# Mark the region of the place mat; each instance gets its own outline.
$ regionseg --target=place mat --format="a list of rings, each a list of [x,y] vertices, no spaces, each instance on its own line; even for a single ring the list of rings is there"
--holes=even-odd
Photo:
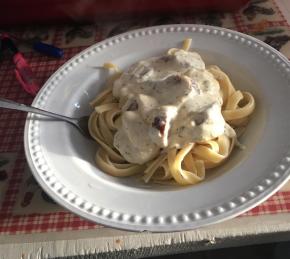
[[[240,31],[249,34],[266,42],[290,58],[290,28],[276,4],[273,0],[257,0],[252,2],[240,11],[232,14],[228,13],[200,14],[155,17],[145,20],[127,20],[115,22],[104,22],[91,25],[77,25],[53,27],[29,27],[11,31],[24,38],[37,37],[48,43],[52,43],[57,46],[64,49],[64,57],[60,59],[55,59],[43,56],[24,46],[20,46],[39,81],[43,84],[52,73],[69,59],[85,48],[105,38],[130,30],[148,26],[178,23],[194,23],[215,25]],[[1,205],[0,214],[0,234],[36,233],[43,232],[56,232],[68,230],[93,229],[101,228],[101,226],[80,218],[57,205],[40,187],[34,179],[30,171],[25,158],[23,144],[23,134],[26,114],[19,112],[0,109],[0,201]],[[0,59],[0,96],[29,105],[34,99],[23,91],[15,79],[13,63],[10,56],[4,53]],[[286,185],[283,191],[278,192],[260,205],[240,216],[252,216],[290,212],[290,186]]]

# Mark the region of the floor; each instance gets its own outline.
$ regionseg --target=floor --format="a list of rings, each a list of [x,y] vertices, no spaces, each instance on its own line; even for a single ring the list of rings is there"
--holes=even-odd
[[[152,257],[158,259],[171,259],[175,258],[182,259],[290,259],[290,242],[282,242],[280,243],[274,243],[259,245],[248,246],[242,247],[237,247],[221,249],[206,251],[190,253],[174,255],[166,256]]]

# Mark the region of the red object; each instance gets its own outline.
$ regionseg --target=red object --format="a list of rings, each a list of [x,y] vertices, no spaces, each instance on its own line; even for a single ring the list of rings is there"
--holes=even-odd
[[[41,0],[43,1],[35,0],[26,1],[20,0],[2,0],[0,3],[0,25],[25,24],[38,22],[42,23],[63,22],[69,22],[73,21],[80,22],[90,22],[100,20],[111,20],[120,17],[139,17],[144,15],[163,14],[174,14],[213,11],[233,11],[237,10],[250,1],[248,0],[202,0],[198,1],[194,0],[134,0]]]
[[[16,77],[19,82],[25,91],[32,95],[36,95],[39,89],[39,86],[34,79],[34,76],[29,65],[28,64],[21,53],[19,52],[14,55],[13,60],[16,66],[15,71]]]
[[[3,46],[2,47],[1,51],[3,51],[7,49],[11,51],[13,55],[13,61],[15,65],[15,72],[16,78],[21,85],[24,90],[30,94],[34,96],[38,91],[40,88],[35,79],[32,71],[29,65],[22,54],[18,49],[12,40],[7,33],[3,33],[1,34],[0,35],[0,39]]]

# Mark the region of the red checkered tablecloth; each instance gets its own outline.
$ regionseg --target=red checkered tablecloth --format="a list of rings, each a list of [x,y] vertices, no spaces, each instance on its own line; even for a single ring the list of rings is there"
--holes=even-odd
[[[242,10],[234,14],[226,13],[158,17],[145,20],[133,21],[129,20],[118,22],[105,22],[92,25],[81,26],[39,27],[16,29],[11,31],[20,36],[29,38],[36,36],[47,42],[64,49],[64,57],[60,59],[55,59],[43,56],[39,53],[33,52],[24,46],[20,46],[40,82],[44,83],[52,73],[70,58],[85,48],[103,39],[128,30],[154,25],[178,23],[199,23],[220,26],[240,31],[254,36],[268,43],[290,58],[290,28],[286,20],[273,0],[263,0],[261,1],[253,1]],[[23,133],[26,114],[19,112],[0,109],[0,116],[0,234],[52,232],[58,232],[67,230],[93,229],[103,227],[82,219],[60,207],[40,188],[32,176],[25,159],[23,143]],[[23,91],[15,79],[14,68],[11,58],[8,54],[4,53],[0,59],[0,96],[22,103],[30,104],[33,98]],[[242,215],[242,217],[248,217],[266,214],[272,214],[290,212],[290,188],[286,188],[282,191],[278,192],[262,204]]]

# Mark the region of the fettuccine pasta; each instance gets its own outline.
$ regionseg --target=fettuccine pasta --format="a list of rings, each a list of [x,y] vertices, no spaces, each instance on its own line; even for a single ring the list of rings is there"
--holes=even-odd
[[[105,68],[114,72],[108,80],[104,91],[99,94],[90,103],[94,110],[90,117],[88,126],[91,135],[100,146],[96,155],[96,164],[103,171],[113,176],[120,177],[125,177],[139,174],[146,183],[150,181],[165,184],[193,185],[203,181],[207,170],[220,166],[230,155],[237,141],[237,136],[235,132],[246,125],[255,108],[255,101],[251,93],[235,89],[228,75],[217,66],[203,67],[203,62],[198,54],[190,51],[191,39],[186,39],[182,49],[173,48],[164,56],[158,59],[150,59],[130,68],[127,74],[120,71],[114,64],[108,63],[104,64]],[[164,76],[163,72],[157,71],[159,63],[169,71],[176,66],[178,72]],[[131,91],[127,91],[124,82],[131,86],[130,77],[136,76],[137,80],[132,81]],[[201,105],[192,106],[191,100]],[[203,104],[201,100],[206,100],[208,104]]]

